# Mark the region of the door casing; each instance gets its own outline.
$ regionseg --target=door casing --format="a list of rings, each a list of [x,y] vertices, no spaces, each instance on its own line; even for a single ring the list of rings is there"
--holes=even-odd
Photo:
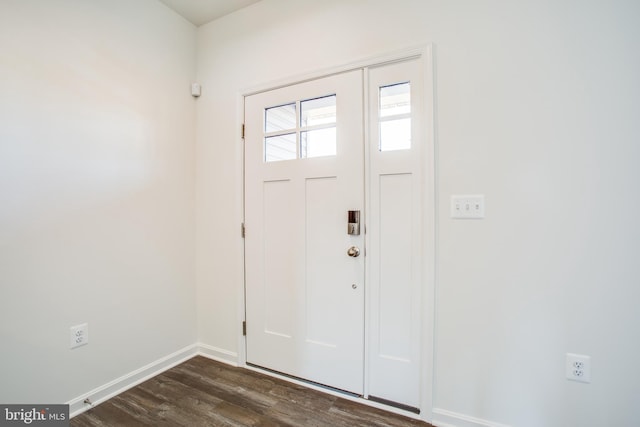
[[[238,304],[237,333],[237,353],[222,351],[215,352],[225,361],[251,370],[255,370],[334,395],[429,422],[433,417],[434,343],[436,268],[436,241],[437,203],[436,182],[437,178],[436,159],[436,134],[435,47],[431,43],[420,46],[374,56],[358,61],[302,75],[295,76],[238,91],[236,117],[239,130],[244,122],[244,97],[254,94],[328,76],[339,73],[413,59],[417,59],[421,62],[423,73],[423,120],[428,125],[422,126],[421,137],[424,142],[423,206],[424,223],[423,236],[423,281],[421,307],[421,341],[420,345],[422,357],[420,372],[421,381],[420,390],[421,413],[418,417],[412,413],[364,399],[353,397],[347,395],[246,365],[246,340],[242,332],[242,322],[246,319],[245,302],[244,242],[238,246],[237,259],[241,260],[238,264],[237,297]],[[239,225],[244,223],[244,148],[242,133],[238,132],[237,172],[238,192],[243,196],[238,198]],[[365,360],[365,397],[367,393],[367,364]],[[369,313],[369,299],[365,301],[365,313]],[[365,350],[368,345],[367,333],[365,335]],[[365,140],[368,126],[365,122]],[[365,90],[365,103],[368,103],[367,96]]]

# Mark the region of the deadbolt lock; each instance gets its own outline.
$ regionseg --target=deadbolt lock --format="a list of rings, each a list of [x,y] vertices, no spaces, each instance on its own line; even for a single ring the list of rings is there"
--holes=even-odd
[[[348,213],[348,226],[347,233],[350,235],[360,235],[360,210],[349,210]]]

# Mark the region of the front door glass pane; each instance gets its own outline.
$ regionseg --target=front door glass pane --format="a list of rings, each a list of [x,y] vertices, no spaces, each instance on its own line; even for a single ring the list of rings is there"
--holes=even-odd
[[[296,150],[296,133],[289,134],[281,135],[278,136],[266,137],[264,142],[265,152],[265,162],[270,162],[296,159],[297,155]]]
[[[292,130],[296,128],[296,104],[294,103],[270,108],[265,110],[265,131],[266,133]]]
[[[336,128],[334,127],[328,128],[301,132],[301,158],[308,158],[330,156],[335,156],[337,152],[336,133]]]
[[[334,124],[336,123],[336,96],[334,95],[303,101],[301,103],[301,127],[308,127],[321,125]]]

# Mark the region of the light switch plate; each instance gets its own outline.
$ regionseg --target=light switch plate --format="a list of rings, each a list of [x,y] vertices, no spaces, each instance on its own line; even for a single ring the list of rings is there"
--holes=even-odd
[[[484,195],[451,195],[451,218],[458,219],[482,219],[485,215]]]

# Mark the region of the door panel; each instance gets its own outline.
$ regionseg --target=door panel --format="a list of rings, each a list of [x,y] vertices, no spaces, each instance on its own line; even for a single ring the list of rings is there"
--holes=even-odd
[[[379,276],[379,357],[400,362],[408,362],[411,358],[411,338],[412,312],[406,308],[411,307],[412,295],[410,287],[404,284],[411,283],[411,277],[413,258],[407,243],[411,241],[413,231],[411,214],[412,202],[411,194],[413,175],[409,174],[392,174],[379,176],[379,229],[378,229],[380,245],[379,252],[380,257],[378,266]]]
[[[338,322],[338,317],[333,316],[334,294],[334,288],[325,285],[336,280],[335,273],[326,266],[339,265],[344,259],[344,250],[341,245],[337,245],[332,242],[341,242],[345,227],[344,213],[337,210],[331,203],[327,203],[327,196],[339,192],[338,180],[334,177],[310,179],[306,180],[306,260],[306,278],[307,288],[305,306],[307,315],[306,320],[306,335],[308,340],[316,344],[334,348],[337,346],[335,332],[341,326]]]
[[[293,328],[295,324],[292,313],[286,310],[282,310],[281,306],[292,307],[296,302],[289,286],[293,281],[292,272],[287,261],[295,259],[295,236],[290,233],[291,224],[295,219],[291,211],[283,211],[281,206],[287,206],[292,189],[291,180],[263,182],[264,246],[270,249],[264,255],[264,269],[262,285],[263,289],[264,319],[265,333],[290,338],[294,333]]]
[[[346,250],[352,246],[364,247],[364,235],[347,235],[347,211],[364,209],[364,188],[362,109],[362,71],[353,71],[246,97],[245,105],[245,128],[246,188],[245,205],[246,241],[247,362],[291,375],[359,394],[363,394],[364,338],[364,257],[349,257]]]
[[[421,315],[423,247],[423,197],[425,193],[424,176],[424,139],[422,135],[422,82],[420,61],[414,60],[370,69],[369,74],[369,185],[369,249],[367,277],[370,311],[368,329],[369,395],[416,408],[420,406],[420,336]]]
[[[343,390],[416,408],[420,407],[422,297],[425,238],[423,222],[426,172],[422,69],[420,60],[411,60],[341,74],[252,95],[245,98],[245,248],[246,278],[247,362],[259,366]],[[361,234],[347,234],[347,211],[360,210]],[[360,257],[347,256],[349,247],[361,248]],[[367,96],[362,92],[367,72]]]

